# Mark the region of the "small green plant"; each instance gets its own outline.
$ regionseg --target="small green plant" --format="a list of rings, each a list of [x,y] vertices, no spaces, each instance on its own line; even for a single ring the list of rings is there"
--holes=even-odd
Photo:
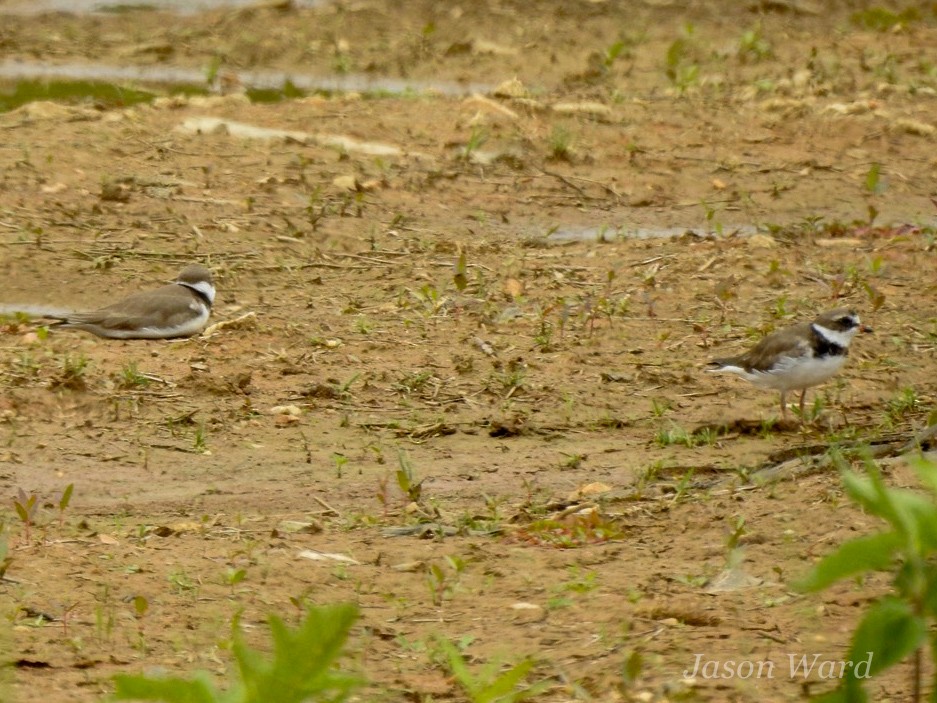
[[[454,266],[453,275],[453,282],[457,290],[460,292],[464,291],[468,284],[467,269],[466,255],[465,251],[461,251],[457,260]]]
[[[573,156],[572,149],[572,134],[564,125],[555,125],[552,130],[549,139],[549,157],[555,160],[571,161]]]
[[[65,354],[62,363],[62,369],[60,373],[52,382],[52,387],[57,388],[66,388],[72,390],[85,390],[87,386],[85,375],[90,360],[83,354],[73,356],[69,354]]]
[[[555,350],[553,339],[554,326],[546,319],[541,319],[539,331],[534,338],[534,343],[539,350],[544,353],[548,353]]]
[[[869,193],[875,195],[881,194],[886,189],[886,184],[881,177],[881,165],[878,163],[872,163],[866,175],[864,183],[865,190]]]
[[[420,305],[426,317],[431,317],[440,312],[449,301],[449,297],[443,294],[433,285],[426,283],[417,291],[409,290],[410,293]]]
[[[348,53],[340,50],[337,50],[333,58],[333,62],[332,63],[334,72],[340,75],[344,75],[350,73],[353,67],[353,63],[352,59]]]
[[[632,650],[625,658],[621,670],[621,675],[622,679],[620,689],[622,693],[627,694],[632,691],[641,673],[644,663],[643,657],[638,650]],[[632,696],[626,694],[626,698],[631,698]]]
[[[740,61],[745,62],[758,62],[770,58],[773,53],[771,46],[764,37],[760,28],[754,28],[743,33],[739,41],[737,55]]]
[[[731,552],[737,549],[742,539],[748,532],[745,527],[746,522],[744,516],[736,516],[730,525],[730,530],[726,540],[726,545],[727,551]]]
[[[133,598],[134,616],[137,623],[137,634],[138,636],[137,647],[141,653],[147,653],[147,648],[145,634],[144,620],[149,608],[149,600],[142,595],[138,595]]]
[[[921,401],[916,391],[913,387],[909,386],[901,389],[897,395],[888,401],[887,410],[889,419],[893,422],[900,420],[919,410],[921,405]]]
[[[471,160],[474,153],[486,143],[489,137],[487,129],[479,125],[473,126],[468,140],[462,150],[461,158],[466,161]]]
[[[787,318],[790,314],[788,307],[788,299],[786,295],[782,294],[775,299],[771,312],[772,315],[779,320]]]
[[[516,531],[516,539],[539,546],[549,546],[562,549],[578,548],[588,544],[600,543],[621,538],[623,533],[620,527],[613,521],[596,510],[581,514],[574,514],[561,520],[546,518],[536,520]]]
[[[504,372],[495,372],[493,375],[494,380],[501,386],[504,392],[503,399],[507,400],[524,388],[526,374],[523,368],[518,367]]]
[[[602,62],[605,69],[610,69],[617,59],[621,56],[628,56],[628,45],[625,40],[619,39],[611,44],[603,51]]]
[[[444,559],[447,570],[438,563],[434,562],[427,565],[426,578],[434,606],[441,606],[446,597],[452,597],[457,588],[466,565],[464,560],[457,556],[446,556]]]
[[[119,387],[123,389],[129,389],[144,388],[150,384],[150,378],[139,371],[136,361],[129,361],[122,369],[120,374]]]
[[[360,373],[356,373],[350,377],[347,381],[343,382],[337,387],[336,391],[338,398],[346,399],[351,397],[351,388],[360,376]]]
[[[336,478],[341,479],[343,475],[343,468],[349,461],[348,457],[340,453],[332,453],[332,459],[335,466],[336,472]]]
[[[717,428],[708,426],[699,429],[693,433],[698,443],[711,447],[715,446],[719,439],[719,432]]]
[[[433,373],[429,370],[424,370],[420,371],[415,371],[407,374],[394,384],[395,389],[399,392],[405,395],[409,395],[424,388],[433,378]]]
[[[207,447],[206,430],[204,423],[197,425],[194,432],[193,441],[193,447],[196,452],[204,454],[208,451]]]
[[[599,587],[597,573],[593,570],[585,571],[579,566],[573,565],[568,568],[570,579],[559,584],[556,590],[568,593],[586,594],[592,591]]]
[[[672,501],[674,503],[679,503],[686,497],[693,485],[694,469],[690,468],[680,477],[675,486]]]
[[[396,477],[398,486],[406,498],[408,502],[417,503],[420,501],[422,494],[422,480],[416,482],[412,464],[407,454],[402,450],[398,449],[398,457],[399,467],[396,473]]]
[[[27,544],[31,542],[31,529],[35,522],[36,513],[38,512],[38,496],[35,494],[26,494],[21,487],[17,492],[17,496],[14,500],[14,507],[17,514],[23,525],[24,531],[24,539]]]
[[[793,408],[794,414],[798,416],[802,422],[809,425],[815,423],[823,414],[826,408],[827,403],[823,395],[818,393],[813,396],[813,401],[805,406],[801,415],[799,404]]]
[[[140,675],[119,675],[115,677],[116,688],[114,696],[116,700],[161,701],[168,703],[300,703],[322,702],[337,703],[348,700],[354,690],[362,684],[359,678],[343,671],[338,666],[350,629],[357,617],[357,608],[351,604],[310,608],[297,628],[289,628],[278,616],[270,616],[268,621],[273,641],[273,653],[271,657],[248,647],[238,629],[234,633],[232,649],[237,669],[226,691],[218,690],[207,672],[199,672],[190,678]]]
[[[5,527],[4,523],[0,521],[0,580],[3,580],[6,573],[13,560],[9,553],[8,545],[6,537],[4,533]]]
[[[360,315],[355,318],[355,328],[358,333],[367,336],[373,329],[373,322],[364,316]]]
[[[890,31],[901,25],[906,25],[921,19],[920,10],[913,6],[897,13],[879,6],[875,6],[853,13],[850,19],[853,24],[863,29],[883,32]]]
[[[697,442],[696,438],[693,433],[681,426],[672,423],[670,427],[660,429],[655,436],[655,440],[659,446],[664,447],[675,445],[681,445],[690,448],[696,446]]]
[[[472,672],[456,646],[447,639],[439,639],[438,644],[447,666],[471,703],[513,703],[534,698],[549,687],[549,683],[544,681],[528,684],[525,681],[536,663],[531,659],[526,659],[502,672],[502,665],[496,661],[489,662],[476,673]]]
[[[65,512],[69,505],[74,491],[74,484],[70,482],[63,491],[58,501],[59,519],[59,527],[62,528],[64,524],[64,518]]]
[[[95,638],[100,643],[110,643],[117,618],[115,606],[111,598],[110,587],[106,582],[96,596],[95,617]]]
[[[235,587],[242,582],[243,582],[247,574],[246,570],[242,568],[237,569],[233,567],[229,567],[224,573],[223,578],[224,583],[230,588],[232,598],[234,594]]]
[[[937,651],[933,630],[937,617],[937,482],[937,463],[918,457],[908,461],[929,495],[913,490],[887,487],[876,464],[870,459],[865,462],[865,477],[846,467],[842,457],[836,456],[847,495],[867,513],[879,517],[888,524],[883,530],[847,541],[821,560],[795,587],[806,592],[820,592],[839,580],[861,577],[868,572],[884,572],[892,574],[892,590],[869,606],[854,632],[846,660],[851,664],[845,668],[839,687],[818,699],[827,703],[868,701],[863,683],[909,657],[913,659],[910,700],[921,700],[924,649],[929,643],[932,657]],[[931,688],[937,685],[937,675],[932,675]]]
[[[681,95],[698,82],[700,68],[698,64],[689,62],[689,57],[694,29],[693,24],[687,24],[684,28],[682,37],[678,38],[671,43],[666,54],[665,71],[668,78]]]
[[[205,81],[208,86],[213,86],[217,81],[220,69],[223,63],[222,57],[216,54],[209,61],[205,68]]]
[[[197,600],[197,596],[199,589],[199,583],[191,578],[184,570],[177,570],[169,575],[169,580],[174,592],[181,594],[186,593],[191,593]]]

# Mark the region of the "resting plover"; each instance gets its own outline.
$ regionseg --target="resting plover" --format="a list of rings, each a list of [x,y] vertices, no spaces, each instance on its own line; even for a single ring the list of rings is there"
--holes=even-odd
[[[860,318],[854,310],[840,308],[820,314],[814,321],[802,323],[773,333],[764,338],[748,352],[734,357],[715,359],[710,363],[710,371],[735,373],[758,386],[779,390],[783,418],[787,416],[786,396],[789,391],[801,390],[799,408],[802,419],[806,390],[810,387],[823,383],[837,373],[845,362],[850,344],[857,331],[872,331],[861,325]]]
[[[94,311],[69,313],[60,317],[61,321],[51,326],[57,329],[82,329],[100,337],[120,339],[166,339],[191,336],[200,332],[208,321],[216,293],[211,272],[203,266],[194,264],[183,269],[174,282],[151,291],[141,292]]]

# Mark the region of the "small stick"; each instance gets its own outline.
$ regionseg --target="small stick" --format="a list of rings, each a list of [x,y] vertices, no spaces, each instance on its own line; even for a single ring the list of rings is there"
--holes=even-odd
[[[338,517],[342,517],[342,513],[334,508],[325,501],[317,496],[313,495],[313,499],[319,503],[323,507]]]

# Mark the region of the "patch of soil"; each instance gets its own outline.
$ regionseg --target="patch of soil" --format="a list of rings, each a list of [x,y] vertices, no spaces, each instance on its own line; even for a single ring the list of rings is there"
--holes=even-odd
[[[206,670],[222,678],[233,666],[224,645],[237,613],[253,645],[263,646],[265,616],[298,614],[297,604],[354,601],[362,608],[348,663],[368,676],[367,700],[465,699],[434,653],[438,636],[462,642],[471,663],[536,658],[535,678],[552,682],[543,701],[644,699],[787,700],[832,684],[788,675],[788,655],[839,659],[865,606],[888,586],[883,576],[809,597],[793,594],[786,583],[844,539],[872,530],[877,522],[847,504],[833,469],[762,485],[747,478],[772,457],[824,443],[914,434],[934,404],[937,336],[932,152],[934,77],[921,58],[937,40],[932,14],[885,32],[860,27],[852,3],[711,3],[492,2],[462,4],[368,2],[307,8],[284,3],[184,17],[137,11],[114,15],[5,17],[0,37],[4,58],[202,66],[219,56],[223,69],[355,70],[380,76],[510,85],[488,95],[318,96],[275,104],[250,104],[239,92],[202,98],[170,97],[132,108],[34,103],[0,116],[0,271],[3,304],[87,309],[172,278],[188,261],[211,265],[219,291],[212,322],[255,316],[206,336],[174,342],[110,341],[5,317],[0,336],[0,505],[12,559],[0,584],[5,614],[13,622],[16,700],[99,701],[117,672]],[[876,334],[858,337],[843,374],[808,394],[812,423],[776,426],[778,395],[703,371],[708,358],[739,352],[767,331],[839,305],[855,306]],[[698,653],[717,661],[774,661],[774,678],[686,678]],[[870,683],[873,699],[907,697],[907,668]],[[29,535],[12,508],[18,490],[38,497],[39,513]],[[635,650],[645,662],[636,683],[625,684],[621,668]],[[730,538],[744,547],[740,571],[726,582]],[[355,564],[305,560],[303,550],[348,555]],[[675,238],[628,236],[647,228],[691,230]],[[70,483],[75,495],[59,520],[58,497]],[[243,131],[242,125],[291,132],[276,137]],[[888,480],[912,482],[899,461]],[[133,608],[137,595],[150,604],[143,618]]]

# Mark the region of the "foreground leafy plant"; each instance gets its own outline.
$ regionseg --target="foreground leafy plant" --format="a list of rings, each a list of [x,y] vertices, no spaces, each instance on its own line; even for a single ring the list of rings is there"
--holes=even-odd
[[[237,665],[236,679],[226,691],[218,691],[207,672],[198,672],[191,678],[132,675],[116,675],[115,700],[141,700],[180,703],[300,703],[312,701],[325,701],[336,703],[347,700],[354,689],[362,684],[361,680],[336,668],[335,664],[341,655],[351,627],[358,615],[357,607],[347,604],[310,608],[297,629],[288,628],[279,617],[270,615],[269,622],[274,648],[272,660],[244,643],[241,635],[236,632],[232,649]]]
[[[838,688],[816,699],[826,703],[867,701],[868,697],[863,687],[864,680],[881,673],[909,656],[913,656],[912,701],[919,701],[921,695],[922,657],[925,644],[929,641],[932,658],[937,656],[937,633],[933,628],[937,618],[937,464],[919,457],[910,462],[920,481],[932,493],[930,497],[912,490],[887,488],[877,467],[870,459],[866,465],[867,478],[845,468],[842,473],[847,494],[866,511],[883,519],[890,525],[889,529],[845,542],[834,552],[826,557],[797,585],[800,590],[813,592],[825,589],[836,581],[874,571],[893,572],[893,595],[886,595],[872,603],[854,632],[847,660],[856,663],[870,662],[867,667],[848,667]],[[931,688],[937,684],[936,673]]]
[[[439,646],[446,659],[446,664],[472,703],[513,703],[534,698],[548,688],[549,684],[543,681],[529,685],[525,685],[525,679],[536,663],[530,659],[525,659],[502,673],[499,673],[500,666],[498,662],[490,662],[477,673],[470,671],[463,656],[452,642],[440,638]]]

